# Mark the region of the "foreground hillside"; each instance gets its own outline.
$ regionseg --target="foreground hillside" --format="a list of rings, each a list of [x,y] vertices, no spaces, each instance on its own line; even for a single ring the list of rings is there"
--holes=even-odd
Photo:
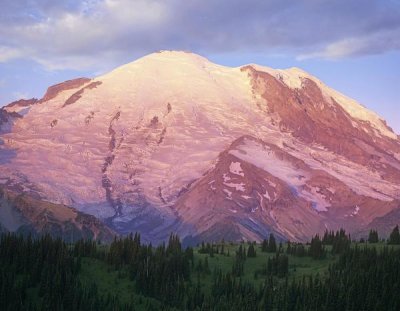
[[[155,248],[141,244],[139,235],[121,240],[116,240],[109,246],[101,245],[88,241],[81,241],[68,245],[49,236],[36,240],[3,234],[0,241],[0,310],[202,310],[377,310],[399,310],[400,306],[400,235],[397,228],[391,236],[389,245],[385,242],[376,242],[378,237],[375,231],[370,233],[370,242],[355,243],[350,241],[345,233],[326,234],[322,240],[317,236],[307,245],[295,243],[277,244],[272,236],[261,244],[249,243],[235,243],[202,244],[195,248],[182,249],[178,236],[171,236],[168,245]]]
[[[170,232],[177,232],[189,242],[216,241],[222,238],[238,241],[243,239],[260,241],[272,232],[277,236],[295,241],[308,241],[314,233],[343,228],[354,234],[368,230],[371,224],[379,224],[383,229],[394,217],[398,220],[400,201],[400,139],[378,115],[327,86],[315,77],[297,68],[279,70],[252,64],[236,68],[217,65],[198,55],[176,51],[163,51],[151,54],[93,79],[80,78],[51,86],[42,99],[22,100],[8,105],[0,110],[0,185],[8,191],[26,194],[39,200],[73,208],[85,214],[93,215],[118,233],[140,232],[143,240],[155,243],[166,241]],[[10,231],[7,220],[0,216],[0,224]]]

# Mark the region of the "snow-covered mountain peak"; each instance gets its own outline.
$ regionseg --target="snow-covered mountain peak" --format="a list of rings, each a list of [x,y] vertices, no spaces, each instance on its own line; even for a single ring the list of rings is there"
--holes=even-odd
[[[161,50],[147,55],[139,59],[140,60],[157,59],[163,61],[176,61],[181,62],[185,61],[188,62],[205,63],[210,62],[207,58],[195,53],[189,51],[179,50]]]
[[[132,74],[139,70],[143,74],[147,75],[155,72],[168,70],[169,72],[173,67],[176,70],[193,70],[193,68],[198,67],[199,69],[215,65],[205,58],[196,54],[184,51],[158,51],[160,52],[155,52],[142,57],[134,61],[121,66],[110,72],[98,78],[99,79],[126,74],[127,75]]]
[[[162,51],[141,58],[94,79],[75,79],[50,87],[44,98],[27,106],[22,113],[14,107],[25,106],[25,101],[0,110],[0,182],[19,191],[29,191],[49,201],[66,204],[105,220],[118,231],[124,233],[139,230],[151,240],[178,229],[184,236],[188,226],[198,224],[198,231],[188,230],[194,235],[211,227],[208,219],[214,218],[216,232],[220,229],[218,221],[231,222],[234,213],[247,237],[256,237],[256,232],[279,231],[280,235],[300,238],[319,230],[315,225],[322,222],[334,226],[341,216],[352,214],[355,205],[360,206],[357,225],[389,212],[400,198],[400,143],[394,135],[374,113],[326,86],[316,78],[298,68],[276,69],[255,65],[232,68],[215,64],[196,54],[179,51]],[[223,220],[215,215],[220,214],[229,217]],[[375,205],[381,207],[379,211],[372,210]],[[239,140],[247,135],[250,140]]]
[[[249,100],[251,80],[243,69],[249,66],[256,70],[270,74],[279,81],[294,90],[303,88],[306,81],[312,81],[317,85],[328,103],[336,102],[353,118],[370,123],[377,134],[386,136],[396,140],[398,135],[392,132],[377,114],[367,109],[352,99],[334,90],[315,77],[300,68],[294,67],[286,69],[274,69],[269,67],[252,64],[238,68],[234,68],[218,65],[197,54],[184,51],[160,51],[145,56],[137,60],[122,66],[104,75],[98,77],[93,81],[99,81],[105,84],[98,89],[105,89],[101,96],[112,96],[118,98],[122,104],[126,101],[123,99],[141,93],[147,97],[142,101],[148,103],[158,97],[162,97],[158,103],[163,105],[166,99],[172,101],[179,95],[179,100],[182,104],[191,101],[197,101],[201,104],[208,104],[227,99],[226,93],[237,102],[243,103]],[[210,100],[204,100],[203,96],[208,96]],[[123,93],[125,98],[120,98]]]
[[[205,106],[211,109],[217,107],[226,110],[236,106],[241,106],[246,109],[247,104],[252,98],[250,82],[246,73],[237,68],[226,67],[215,64],[200,56],[192,53],[177,51],[166,51],[164,52],[154,53],[122,66],[93,80],[101,82],[96,91],[98,97],[111,97],[111,103],[122,107],[131,106],[132,102],[138,102],[141,106],[153,109],[164,110],[167,103],[183,109],[193,111],[194,107]]]

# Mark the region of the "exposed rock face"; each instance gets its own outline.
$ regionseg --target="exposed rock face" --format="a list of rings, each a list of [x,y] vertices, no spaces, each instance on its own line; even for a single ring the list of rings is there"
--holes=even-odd
[[[2,108],[1,110],[0,108],[0,133],[3,132],[10,131],[13,124],[15,120],[22,117],[21,115],[16,112],[12,111],[13,112],[8,112],[7,110]]]
[[[91,81],[87,78],[76,78],[78,79],[69,80],[49,87],[43,98],[39,101],[41,102],[45,102],[50,100],[54,98],[60,93],[67,90],[74,89],[75,89]]]
[[[220,155],[214,168],[192,186],[190,190],[180,197],[176,204],[176,208],[185,224],[193,224],[192,230],[183,229],[183,235],[191,235],[197,242],[209,235],[209,231],[221,224],[237,229],[231,239],[239,240],[243,238],[250,240],[259,240],[266,236],[268,232],[273,232],[279,236],[298,241],[306,240],[316,232],[321,232],[328,228],[337,230],[343,228],[353,232],[400,205],[398,200],[383,202],[367,196],[358,194],[342,181],[323,170],[314,168],[300,159],[294,157],[283,149],[249,136],[238,138],[226,151]]]
[[[380,162],[381,159],[390,162],[389,166],[398,165],[398,159],[394,158],[394,153],[400,153],[400,146],[399,141],[393,134],[389,137],[382,135],[373,128],[369,122],[356,122],[348,112],[331,97],[322,93],[321,89],[316,82],[307,77],[301,78],[301,88],[292,89],[268,73],[257,70],[250,66],[242,68],[247,71],[252,80],[253,91],[264,99],[267,111],[277,116],[279,127],[284,131],[290,132],[298,139],[308,144],[320,144],[336,154],[342,155],[350,160],[362,165],[381,170],[387,178],[391,178],[392,174],[397,174],[400,170],[387,169],[383,168]],[[399,180],[398,174],[392,181]],[[383,122],[381,126],[387,126]]]
[[[0,227],[4,231],[16,232],[35,235],[49,233],[53,236],[62,238],[67,241],[75,241],[81,239],[95,239],[110,243],[116,234],[92,215],[88,215],[77,211],[65,205],[55,204],[34,198],[27,194],[18,194],[11,191],[0,188]]]
[[[360,232],[376,219],[385,216],[398,207],[400,198],[400,139],[378,116],[299,69],[278,70],[252,65],[236,68],[218,66],[197,55],[180,52],[163,52],[150,55],[94,79],[77,79],[51,87],[39,104],[32,104],[22,117],[16,117],[0,137],[0,183],[15,192],[28,194],[41,200],[67,205],[97,217],[121,233],[140,231],[145,240],[156,242],[165,239],[171,231],[177,231],[189,240],[243,239],[260,240],[272,231],[282,238],[304,240],[322,230],[343,227],[352,232]]]
[[[64,107],[72,104],[79,100],[82,96],[85,90],[89,90],[95,88],[102,83],[101,81],[97,81],[89,84],[82,88],[78,91],[70,96],[66,101],[62,107]]]
[[[34,98],[30,99],[21,99],[13,102],[5,106],[3,109],[9,112],[14,112],[20,108],[28,107],[38,102],[38,99]]]

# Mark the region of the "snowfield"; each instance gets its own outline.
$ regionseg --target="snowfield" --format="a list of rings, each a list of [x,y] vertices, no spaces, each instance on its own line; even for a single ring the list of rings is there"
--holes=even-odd
[[[291,188],[295,194],[311,204],[316,213],[329,211],[332,205],[326,193],[316,185],[309,185],[317,171],[322,171],[343,183],[357,194],[384,202],[400,201],[400,173],[384,179],[379,167],[367,167],[335,153],[320,145],[306,143],[281,126],[282,117],[269,110],[267,102],[254,89],[254,83],[246,70],[217,65],[200,56],[187,52],[165,51],[151,54],[72,88],[61,89],[52,99],[16,110],[22,117],[13,120],[12,128],[0,134],[0,184],[24,185],[25,189],[35,192],[48,201],[66,204],[105,220],[120,232],[141,231],[147,233],[149,240],[176,227],[180,216],[174,207],[189,189],[196,186],[198,181],[217,164],[218,157],[235,140],[245,135],[256,138],[261,142],[249,139],[228,152],[238,160],[230,162],[223,178],[223,196],[231,201],[238,192],[242,200],[249,201],[262,199],[272,203],[276,186],[271,180],[268,188],[257,194],[252,193],[245,178],[252,178],[246,174],[241,163],[246,162],[274,176]],[[295,91],[304,87],[304,78],[311,79],[317,83],[330,106],[338,104],[347,112],[354,125],[364,131],[372,129],[375,140],[398,139],[377,115],[350,99],[326,86],[316,78],[297,68],[278,70],[251,64],[257,70],[268,73]],[[380,156],[388,169],[399,172],[400,149],[391,151],[395,156]],[[305,164],[300,167],[297,162],[282,157],[276,148]],[[216,181],[206,184],[210,192],[218,192]],[[364,208],[359,207],[352,215],[358,219]],[[332,187],[332,197],[341,194]],[[237,208],[229,208],[233,213],[237,213]],[[252,209],[260,213],[258,205]],[[288,231],[280,223],[283,232]]]

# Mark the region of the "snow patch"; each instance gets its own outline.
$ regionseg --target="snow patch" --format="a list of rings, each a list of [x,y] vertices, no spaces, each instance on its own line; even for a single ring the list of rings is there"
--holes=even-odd
[[[327,207],[331,205],[326,201],[325,196],[319,193],[320,189],[318,188],[313,188],[309,191],[303,188],[309,178],[307,172],[295,167],[289,162],[282,159],[269,147],[253,140],[245,139],[244,142],[235,149],[230,151],[231,154],[242,160],[250,163],[264,170],[285,182],[293,191],[297,195],[307,200],[312,202],[314,209],[320,212],[327,211]]]
[[[375,113],[369,110],[354,100],[319,82],[322,91],[325,96],[332,98],[352,117],[356,119],[369,122],[373,128],[374,128],[381,134],[388,137],[393,139],[397,139],[397,135],[388,128],[380,117]],[[312,79],[318,81],[320,80],[314,78]]]
[[[225,183],[223,184],[229,187],[234,188],[235,188],[236,191],[240,191],[244,192],[245,190],[245,184],[243,183],[238,184],[232,183]]]
[[[275,185],[277,184],[271,181],[266,179],[266,180],[271,187],[276,188],[277,185]]]
[[[296,168],[289,162],[283,160],[278,157],[272,149],[253,140],[245,139],[243,144],[238,146],[236,149],[230,151],[229,153],[242,160],[252,164],[278,178],[290,185],[295,187],[302,186],[308,178],[306,173]]]
[[[308,147],[303,145],[298,151],[293,153],[294,156],[304,160],[306,164],[315,170],[322,170],[341,181],[358,194],[370,197],[383,201],[393,201],[394,198],[398,197],[398,185],[393,184],[386,180],[383,180],[379,173],[375,171],[375,172],[366,167],[350,161],[343,157],[327,151],[320,151],[317,156],[308,157],[309,151],[306,151]],[[334,189],[328,188],[328,190],[335,194]]]
[[[212,190],[216,190],[216,187],[214,186],[215,180],[213,180],[208,183],[210,185],[210,189]]]
[[[263,203],[264,201],[264,197],[258,192],[256,192],[259,198],[260,199],[259,204],[260,205],[262,210],[264,211],[264,207]]]
[[[333,194],[337,193],[336,192],[336,190],[334,188],[330,187],[326,189]]]
[[[308,75],[307,73],[300,69],[295,67],[287,69],[274,69],[269,67],[252,64],[251,66],[258,70],[265,72],[271,75],[286,85],[290,88],[295,89],[301,89],[303,86],[303,80],[306,75]]]
[[[232,199],[232,192],[227,189],[223,189],[223,193],[224,191],[227,195],[227,197],[225,198]]]
[[[301,196],[311,202],[314,209],[319,212],[325,212],[329,210],[327,208],[331,206],[327,201],[325,196],[324,195],[320,193],[320,188],[318,187],[312,187],[310,191],[303,189],[301,192],[300,196]]]
[[[242,170],[240,162],[231,162],[230,167],[230,171],[233,175],[234,174],[244,177],[244,172]]]
[[[256,212],[259,208],[259,206],[255,206],[257,207],[252,207],[251,209],[251,213],[252,213]]]
[[[350,216],[353,217],[359,214],[360,208],[357,204],[354,210],[351,214]]]
[[[223,175],[223,179],[224,183],[225,183],[231,180],[231,179],[225,172]]]

